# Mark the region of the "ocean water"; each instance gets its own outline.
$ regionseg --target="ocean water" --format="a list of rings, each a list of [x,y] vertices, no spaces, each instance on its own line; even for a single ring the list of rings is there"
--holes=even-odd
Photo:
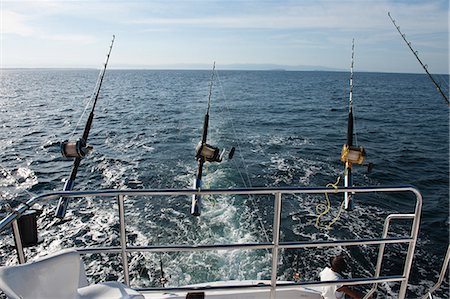
[[[237,147],[234,160],[205,166],[204,184],[208,188],[302,186],[327,186],[344,173],[339,154],[346,138],[349,85],[349,74],[344,72],[218,71],[214,80],[208,143],[224,148]],[[211,71],[194,71],[107,70],[89,140],[95,149],[81,164],[74,189],[151,188],[191,188],[196,170],[194,147],[200,141]],[[408,298],[418,298],[436,281],[449,240],[449,109],[424,74],[358,73],[354,74],[354,108],[357,144],[366,147],[368,161],[376,165],[370,174],[362,167],[354,167],[354,184],[360,186],[413,184],[421,190],[424,200],[420,232],[409,285]],[[59,151],[59,141],[80,138],[86,117],[82,114],[91,97],[98,74],[98,70],[3,70],[1,74],[0,119],[0,187],[2,211],[6,203],[14,206],[33,195],[61,189],[70,172],[72,162],[62,158]],[[207,244],[266,241],[272,230],[273,199],[268,197],[227,197],[205,198],[202,217],[196,219],[189,214],[190,198],[138,198],[126,201],[128,243],[134,245],[161,244]],[[324,196],[290,196],[283,202],[281,239],[288,241],[380,236],[384,218],[390,213],[412,211],[411,197],[397,194],[388,195],[357,196],[353,212],[343,212],[330,230],[322,228],[338,211],[342,199],[331,195],[332,210],[321,221],[321,227],[316,227],[317,206],[325,202]],[[167,254],[130,254],[132,286],[159,286],[160,259],[171,286],[227,279],[270,279],[270,254],[266,250]],[[99,245],[118,245],[118,218],[116,202],[80,199],[71,202],[66,221],[60,222],[53,218],[54,202],[46,202],[39,224],[44,242],[26,251],[27,257],[33,258],[65,247]],[[315,279],[330,256],[342,251],[347,253],[352,277],[365,277],[374,272],[377,246],[283,251],[280,256],[279,279],[289,280],[297,269],[303,279]],[[120,259],[115,255],[85,256],[89,280],[122,279]],[[386,260],[383,266],[383,274],[401,274],[404,245],[387,246]],[[1,264],[15,263],[11,239],[2,234],[0,245]],[[382,284],[375,298],[396,298],[398,284]],[[448,298],[448,282],[436,293],[439,298]],[[395,225],[395,234],[408,233],[408,225]]]

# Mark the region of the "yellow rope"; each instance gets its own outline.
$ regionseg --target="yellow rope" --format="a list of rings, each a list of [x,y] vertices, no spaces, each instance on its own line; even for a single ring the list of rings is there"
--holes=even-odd
[[[331,208],[331,205],[329,197],[327,191],[325,194],[327,205],[319,203],[316,207],[316,211],[318,215],[319,214],[316,220],[316,227],[320,228],[321,227],[319,223],[321,218],[329,212]],[[329,229],[328,230],[332,228],[332,226],[339,218],[341,213],[344,206],[344,201],[342,201],[342,202],[339,209],[337,214],[333,220],[328,224],[323,228]],[[334,184],[332,183],[327,184],[326,187],[333,187],[337,192],[338,188],[338,185],[340,180],[340,176],[339,176]],[[324,207],[323,213],[319,211],[320,207]]]
[[[340,207],[336,216],[326,227],[327,229],[331,229],[333,224],[339,219],[341,213],[344,206],[344,201],[345,203],[344,199],[341,203]]]

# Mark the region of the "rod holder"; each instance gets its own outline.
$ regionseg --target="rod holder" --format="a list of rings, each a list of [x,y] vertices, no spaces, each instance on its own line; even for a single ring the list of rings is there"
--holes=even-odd
[[[191,209],[191,213],[192,215],[197,217],[201,215],[201,208],[202,200],[202,196],[198,194],[193,194],[192,197]],[[196,190],[200,190],[201,186],[202,186],[201,173],[199,173],[194,181],[193,188]],[[201,170],[201,167],[203,166],[199,166],[199,170]]]
[[[192,196],[191,213],[192,215],[197,217],[201,215],[201,202],[202,198],[201,195],[194,195]]]
[[[60,197],[56,210],[55,215],[56,218],[62,219],[65,217],[67,209],[69,202],[69,198],[65,197]],[[74,180],[70,180],[70,179],[66,181],[63,191],[68,191],[72,190],[74,184]]]

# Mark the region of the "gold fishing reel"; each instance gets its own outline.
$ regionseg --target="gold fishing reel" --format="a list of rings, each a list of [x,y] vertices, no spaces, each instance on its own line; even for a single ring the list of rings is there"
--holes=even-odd
[[[345,163],[351,163],[351,164],[355,163],[361,165],[362,165],[365,159],[366,155],[365,149],[362,147],[357,147],[349,146],[346,144],[344,144],[341,154],[341,161]]]

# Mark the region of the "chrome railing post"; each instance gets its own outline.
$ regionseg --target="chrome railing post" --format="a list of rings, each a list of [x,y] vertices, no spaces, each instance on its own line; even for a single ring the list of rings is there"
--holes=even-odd
[[[126,285],[129,286],[129,270],[128,266],[127,249],[126,232],[124,211],[125,213],[124,204],[124,195],[120,194],[122,195],[118,195],[119,216],[120,222],[120,240],[121,248],[122,262],[124,274],[124,280]]]
[[[432,293],[433,293],[439,288],[442,283],[450,261],[450,245],[449,243],[446,255],[443,262],[440,274],[438,280],[434,286],[422,297],[422,299],[431,298],[432,298]]]
[[[277,271],[278,269],[278,262],[279,240],[280,233],[281,211],[282,201],[281,192],[275,193],[274,212],[273,235],[272,261],[271,285],[271,299],[275,299],[276,297]]]
[[[381,243],[379,249],[377,259],[377,263],[374,277],[377,278],[379,277],[381,270],[382,263],[383,259],[385,246],[387,244],[383,243]],[[382,237],[383,239],[387,238],[387,235],[389,230],[390,222],[390,214],[385,220],[383,228],[383,232]],[[378,286],[377,282],[362,299],[366,299],[370,297],[376,290]]]
[[[399,298],[402,299],[406,297],[407,288],[410,272],[412,266],[412,262],[417,241],[420,222],[421,211],[422,205],[422,196],[417,189],[410,189],[416,196],[416,205],[415,209],[414,218],[411,231],[411,237],[413,241],[409,243],[407,255],[405,260],[405,264],[403,272],[403,276],[405,279],[401,284],[399,294]]]
[[[14,240],[17,253],[18,257],[19,264],[22,264],[26,262],[26,261],[23,248],[18,225],[17,219],[14,219],[11,223],[12,227]]]
[[[408,219],[413,218],[416,216],[413,214],[391,214],[386,217],[384,224],[383,229],[382,239],[386,239],[388,234],[391,221],[391,220],[396,219]],[[378,278],[379,277],[381,272],[381,268],[383,260],[386,243],[385,243],[380,244],[380,245],[377,257],[377,261],[375,273],[374,278]],[[364,297],[364,299],[366,299],[370,297],[376,290],[379,283],[375,283],[371,289],[369,291]]]

